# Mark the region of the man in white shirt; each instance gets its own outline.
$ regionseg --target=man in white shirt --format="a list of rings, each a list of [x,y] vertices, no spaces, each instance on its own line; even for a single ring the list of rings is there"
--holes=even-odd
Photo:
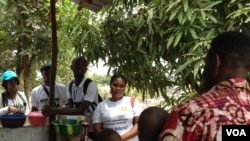
[[[47,115],[53,115],[57,114],[68,115],[83,115],[87,117],[89,117],[90,121],[89,120],[90,125],[89,130],[89,138],[93,140],[95,139],[95,133],[94,135],[91,119],[91,117],[94,111],[96,106],[99,102],[98,97],[98,90],[97,86],[93,81],[86,77],[85,76],[86,70],[87,72],[88,63],[86,59],[82,56],[78,56],[73,59],[71,66],[72,71],[74,75],[74,79],[68,83],[68,98],[67,109],[65,108],[54,108],[46,107],[43,109],[43,113]],[[84,91],[84,83],[85,85],[88,79],[89,83],[87,87],[86,88],[86,94]],[[70,87],[70,82],[72,82],[72,84]]]
[[[49,89],[50,83],[50,78],[51,64],[44,64],[40,69],[41,73],[43,78],[44,84],[38,86],[33,89],[31,93],[31,97],[32,111],[41,111],[41,110],[45,105],[49,105],[49,95],[50,87]],[[55,106],[56,108],[64,106],[67,102],[67,87],[63,84],[59,83],[55,83],[55,89],[54,96]]]

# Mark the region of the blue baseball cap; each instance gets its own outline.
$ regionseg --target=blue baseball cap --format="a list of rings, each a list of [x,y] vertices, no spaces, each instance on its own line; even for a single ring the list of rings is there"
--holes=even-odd
[[[9,70],[5,71],[2,75],[2,80],[7,81],[13,78],[18,78],[17,74],[13,71]]]

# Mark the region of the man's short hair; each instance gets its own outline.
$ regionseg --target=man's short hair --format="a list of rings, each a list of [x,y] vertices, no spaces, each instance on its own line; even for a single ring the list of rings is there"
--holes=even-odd
[[[45,64],[41,66],[40,71],[41,72],[47,68],[51,68],[51,64]]]
[[[80,60],[84,62],[83,63],[87,66],[88,66],[88,63],[86,59],[82,56],[78,56],[76,57],[72,60],[71,67],[70,65],[71,69],[72,69],[76,61]]]
[[[242,66],[249,69],[250,67],[250,37],[245,34],[241,32],[237,31],[229,31],[220,34],[212,40],[210,50],[209,48],[208,55],[207,53],[208,58],[214,55],[218,55],[223,65],[227,65],[229,67],[233,67],[233,68],[237,67]]]

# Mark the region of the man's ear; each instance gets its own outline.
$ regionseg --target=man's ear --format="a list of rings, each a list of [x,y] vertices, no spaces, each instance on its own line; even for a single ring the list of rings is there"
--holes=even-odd
[[[216,68],[220,67],[221,63],[220,57],[217,55],[216,56]]]

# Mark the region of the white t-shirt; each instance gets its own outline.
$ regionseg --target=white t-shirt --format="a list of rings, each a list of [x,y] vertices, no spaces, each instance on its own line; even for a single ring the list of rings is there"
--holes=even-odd
[[[44,105],[49,105],[49,97],[44,89],[42,85],[41,85],[34,88],[31,93],[31,101],[32,107],[37,107],[40,112]],[[66,104],[68,100],[67,99],[67,88],[64,84],[56,83],[55,86],[54,98],[55,104],[56,106],[61,107]],[[49,86],[45,86],[49,93],[50,89]]]
[[[30,112],[26,96],[25,96],[24,92],[22,92],[18,91],[15,99],[9,99],[8,97],[7,102],[7,107],[6,105],[4,106],[2,102],[2,95],[1,93],[0,100],[0,115],[3,115],[8,114],[8,106],[14,106],[19,108],[20,110],[21,108],[22,113],[23,111],[25,115],[28,115],[29,111]],[[25,103],[26,105],[23,104]]]
[[[85,82],[87,78],[84,77],[82,81],[79,85],[78,88],[73,82],[71,89],[72,94],[70,93],[69,88],[68,88],[68,99],[72,99],[74,103],[75,102],[79,103],[82,102],[84,100],[91,102],[95,102],[96,104],[100,103],[98,101],[98,88],[96,84],[92,81],[89,84],[86,91],[86,94],[83,94],[83,87]],[[93,132],[92,117],[94,110],[91,104],[88,109],[88,110],[85,111],[83,115],[88,116],[89,116],[89,131],[92,132]],[[68,84],[68,87],[69,87],[70,81]]]
[[[83,86],[87,78],[84,77],[84,78],[81,83],[80,83],[78,87],[73,82],[71,89],[72,94],[71,94],[68,89],[68,99],[72,99],[74,103],[75,102],[82,102],[84,100],[91,102],[96,102],[94,103],[98,104],[98,89],[96,85],[93,81],[90,82],[87,88],[86,93],[87,94],[83,94]],[[86,111],[85,114],[92,114],[93,110],[92,106],[90,106],[89,109],[91,113],[89,113]],[[69,88],[69,84],[68,82],[68,86]]]
[[[93,118],[93,123],[103,123],[103,127],[106,128],[112,129],[116,131],[121,135],[122,135],[130,130],[133,126],[133,118],[139,116],[142,111],[142,107],[140,103],[135,99],[133,108],[132,106],[130,97],[124,96],[121,100],[114,102],[110,101],[112,100],[107,99],[100,103],[99,104],[96,108]],[[138,137],[137,136],[128,140],[126,141],[138,141]]]

